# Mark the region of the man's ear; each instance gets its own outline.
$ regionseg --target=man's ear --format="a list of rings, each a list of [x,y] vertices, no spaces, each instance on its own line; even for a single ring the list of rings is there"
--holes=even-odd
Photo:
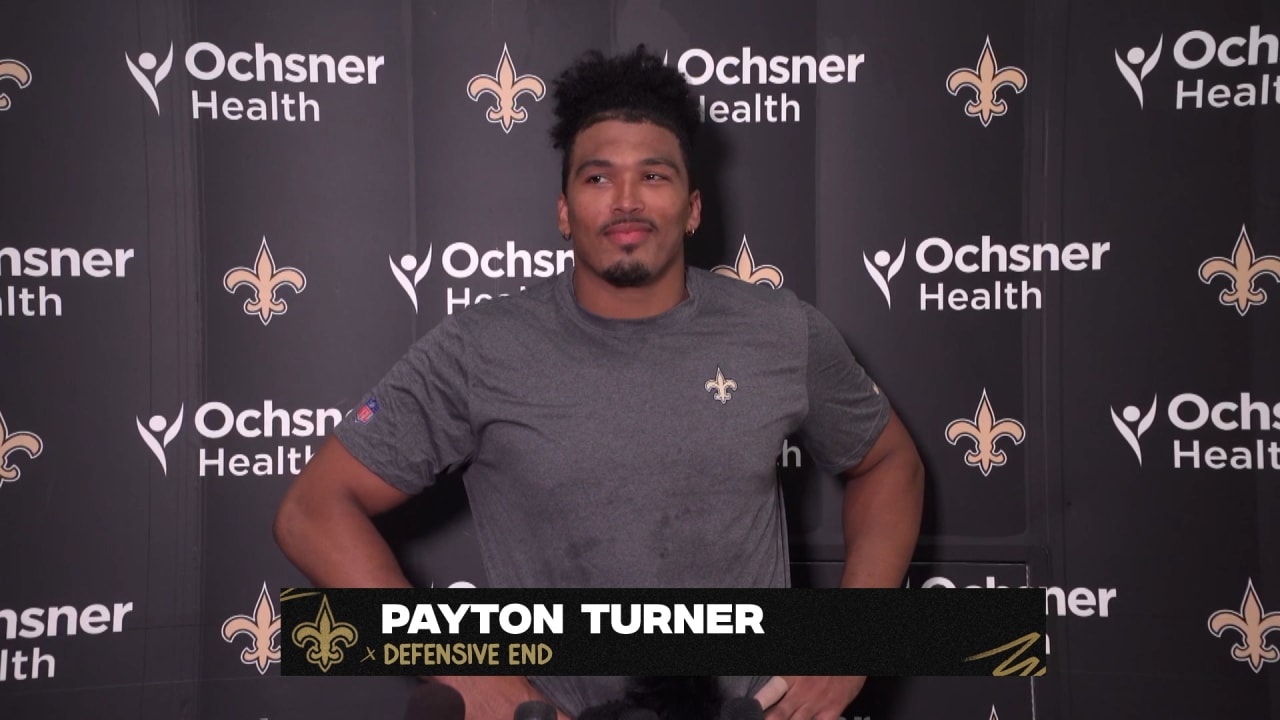
[[[686,229],[690,235],[697,230],[701,223],[701,211],[702,207],[700,191],[695,190],[690,193],[690,214],[688,227]]]
[[[568,239],[571,235],[571,226],[569,220],[569,212],[567,202],[563,192],[559,194],[557,203],[558,229],[562,237]]]

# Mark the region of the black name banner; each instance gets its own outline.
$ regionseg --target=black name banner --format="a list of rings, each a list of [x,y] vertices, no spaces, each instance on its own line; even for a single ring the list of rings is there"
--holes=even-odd
[[[1046,594],[1043,588],[938,590],[903,589],[466,589],[284,589],[281,594],[281,670],[284,675],[743,675],[1038,676],[1047,672]]]

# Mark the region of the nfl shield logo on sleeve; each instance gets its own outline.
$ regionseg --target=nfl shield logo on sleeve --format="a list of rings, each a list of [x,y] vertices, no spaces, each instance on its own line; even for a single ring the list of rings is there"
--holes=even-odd
[[[376,398],[370,397],[363,406],[361,406],[357,412],[356,417],[357,422],[364,423],[368,423],[373,416],[380,409]]]

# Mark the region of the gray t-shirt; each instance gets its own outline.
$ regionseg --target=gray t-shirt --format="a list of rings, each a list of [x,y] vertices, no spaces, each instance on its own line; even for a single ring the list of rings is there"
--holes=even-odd
[[[333,433],[358,460],[389,484],[414,494],[433,484],[438,473],[462,468],[488,582],[496,587],[790,587],[787,535],[776,463],[785,437],[797,434],[812,463],[834,475],[859,463],[888,421],[888,401],[859,365],[831,322],[793,293],[687,268],[688,299],[659,316],[637,320],[604,319],[580,308],[573,296],[570,270],[516,294],[479,304],[446,318],[412,346],[356,407],[378,410],[353,413]],[[530,681],[570,715],[620,696],[625,677],[532,677]],[[753,694],[768,678],[725,678],[721,683],[729,697]]]

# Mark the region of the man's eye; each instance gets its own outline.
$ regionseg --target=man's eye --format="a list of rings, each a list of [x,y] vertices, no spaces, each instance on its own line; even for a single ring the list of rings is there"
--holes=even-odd
[[[598,184],[605,181],[605,177],[602,175],[593,175],[586,178],[586,182],[590,184]]]
[[[655,173],[648,173],[645,175],[645,179],[651,181],[661,181],[667,178],[663,175]]]

